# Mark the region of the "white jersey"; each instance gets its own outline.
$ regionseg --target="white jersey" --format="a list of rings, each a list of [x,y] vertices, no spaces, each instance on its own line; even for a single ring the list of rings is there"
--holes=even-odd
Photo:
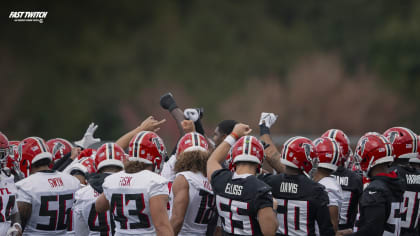
[[[23,235],[62,235],[66,234],[67,229],[72,230],[68,225],[72,226],[72,208],[74,200],[74,193],[79,189],[80,185],[79,180],[72,176],[67,174],[55,171],[40,171],[16,183],[16,186],[18,190],[18,196],[17,201],[32,204],[32,212],[24,230]]]
[[[328,207],[331,206],[337,206],[338,208],[338,216],[340,216],[340,209],[342,208],[343,196],[342,189],[335,178],[331,176],[328,176],[323,178],[318,182],[324,186],[329,198],[329,202]],[[317,223],[316,225],[316,230],[317,236],[319,233],[319,229]]]
[[[0,174],[0,199],[1,203],[0,216],[0,235],[6,235],[6,233],[10,227],[11,223],[11,215],[16,214],[18,211],[16,202],[17,190],[14,181],[14,175],[6,176],[2,171]]]
[[[115,229],[116,235],[155,235],[155,230],[150,213],[149,203],[149,199],[158,195],[169,195],[168,186],[167,187],[168,181],[161,176],[148,170],[144,170],[133,174],[130,174],[123,171],[113,174],[105,178],[103,185],[104,194],[106,198],[110,203],[111,213],[115,222]]]
[[[215,200],[211,186],[207,178],[203,176],[201,172],[196,173],[189,171],[185,171],[177,174],[176,176],[180,175],[184,176],[187,181],[189,185],[189,201],[187,210],[184,218],[183,225],[178,235],[184,236],[191,235],[206,235],[207,226],[213,214],[215,204]],[[171,192],[171,199],[173,202],[173,192]],[[173,203],[170,204],[173,206]]]
[[[175,169],[174,171],[175,165],[177,160],[175,155],[172,155],[168,161],[164,163],[164,165],[162,169],[161,176],[162,176],[168,180],[170,181],[168,182],[173,182],[176,176]]]
[[[343,201],[343,195],[341,187],[337,182],[337,180],[333,177],[332,176],[328,176],[321,179],[319,182],[321,184],[325,187],[325,190],[328,194],[329,199],[329,203],[328,206],[337,206],[339,210],[341,209],[341,205]]]
[[[100,194],[89,185],[77,191],[75,195],[75,204],[73,207],[74,224],[75,235],[86,235],[93,236],[112,235],[113,222],[111,219],[109,211],[102,213],[96,213],[95,205],[97,198]]]

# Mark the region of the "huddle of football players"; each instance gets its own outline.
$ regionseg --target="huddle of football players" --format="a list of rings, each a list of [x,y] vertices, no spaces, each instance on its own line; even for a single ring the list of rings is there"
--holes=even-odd
[[[176,121],[180,134],[176,147],[168,154],[163,141],[157,134],[164,120],[159,121],[150,116],[137,127],[113,142],[100,143],[100,138],[93,138],[98,126],[92,123],[81,140],[72,143],[62,138],[55,138],[46,142],[40,137],[28,137],[21,141],[9,141],[5,134],[0,133],[0,235],[173,235],[399,235],[420,235],[419,225],[420,207],[420,162],[419,137],[408,128],[394,127],[382,133],[368,132],[360,138],[353,152],[348,136],[340,129],[330,129],[314,140],[299,136],[289,138],[279,151],[271,138],[270,129],[276,122],[277,116],[272,113],[262,113],[258,124],[259,136],[252,136],[251,126],[232,120],[224,120],[218,124],[212,137],[206,136],[202,123],[203,109],[193,108],[182,110],[178,107],[172,95],[168,93],[161,97],[160,105],[169,112]]]

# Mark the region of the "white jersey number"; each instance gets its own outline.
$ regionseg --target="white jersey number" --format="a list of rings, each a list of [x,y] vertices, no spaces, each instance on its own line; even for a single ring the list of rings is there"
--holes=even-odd
[[[277,233],[288,235],[303,235],[308,233],[308,227],[307,223],[308,219],[308,201],[290,200],[280,199],[276,199],[278,203],[277,213],[277,218],[279,223],[279,227]]]
[[[219,215],[221,219],[224,231],[234,234],[253,235],[253,229],[252,225],[248,211],[249,208],[248,203],[229,199],[218,195],[216,195],[216,202]]]

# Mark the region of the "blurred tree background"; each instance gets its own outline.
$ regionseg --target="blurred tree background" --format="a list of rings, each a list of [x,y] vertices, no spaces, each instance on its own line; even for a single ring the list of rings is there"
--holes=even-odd
[[[273,111],[281,116],[273,132],[287,134],[319,134],[329,128],[340,128],[352,135],[360,135],[367,131],[381,132],[394,125],[406,126],[420,132],[418,101],[420,94],[420,1],[367,0],[283,1],[278,0],[210,1],[177,0],[141,1],[117,1],[64,1],[60,2],[18,1],[0,3],[2,15],[0,41],[0,129],[15,141],[34,134],[45,138],[62,137],[72,140],[80,138],[91,120],[99,124],[97,135],[104,139],[114,140],[129,129],[133,128],[149,115],[169,120],[162,128],[162,135],[173,141],[176,128],[168,113],[159,107],[159,96],[171,90],[181,108],[201,106],[205,108],[204,125],[210,132],[221,119],[235,119],[251,123],[255,131],[260,111]],[[10,11],[49,11],[44,24],[28,22],[14,22],[8,18]]]

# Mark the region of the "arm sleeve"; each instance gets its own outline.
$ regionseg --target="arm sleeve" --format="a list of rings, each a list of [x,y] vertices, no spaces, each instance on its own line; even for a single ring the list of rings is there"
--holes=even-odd
[[[81,200],[77,200],[74,207],[73,212],[74,231],[75,235],[86,235],[88,234],[87,229],[88,231],[88,226],[86,222],[87,222],[84,218],[82,212],[82,208],[81,210],[82,205],[80,201]]]
[[[109,191],[109,188],[107,178],[105,178],[105,180],[102,186],[103,190],[103,193],[106,199],[109,201],[111,200],[111,195]]]
[[[271,188],[267,186],[263,186],[258,192],[256,197],[254,207],[255,205],[255,212],[258,212],[260,209],[268,207],[273,207],[273,197],[271,192]]]
[[[169,181],[161,181],[157,182],[157,181],[152,183],[149,189],[149,194],[150,198],[159,195],[169,195],[168,182]]]
[[[32,196],[20,188],[18,188],[17,201],[20,202],[25,202],[31,204],[32,204]]]
[[[350,235],[382,235],[382,234],[384,230],[384,222],[386,221],[385,216],[386,218],[386,211],[384,207],[380,205],[375,205],[373,206],[369,206],[364,208],[363,211],[363,215],[360,216],[364,218],[360,218],[361,225],[359,225],[358,230],[358,231]]]
[[[338,207],[340,202],[342,202],[342,197],[341,192],[335,189],[326,189],[326,190],[328,194],[329,202],[328,206],[336,206]]]
[[[222,169],[217,170],[212,173],[211,180],[211,184],[213,191],[216,191],[218,189],[217,186],[216,182],[218,178],[221,178],[223,180],[223,177],[227,172],[232,173],[229,170],[225,169],[222,168]],[[223,182],[227,181],[226,180],[224,181]]]

